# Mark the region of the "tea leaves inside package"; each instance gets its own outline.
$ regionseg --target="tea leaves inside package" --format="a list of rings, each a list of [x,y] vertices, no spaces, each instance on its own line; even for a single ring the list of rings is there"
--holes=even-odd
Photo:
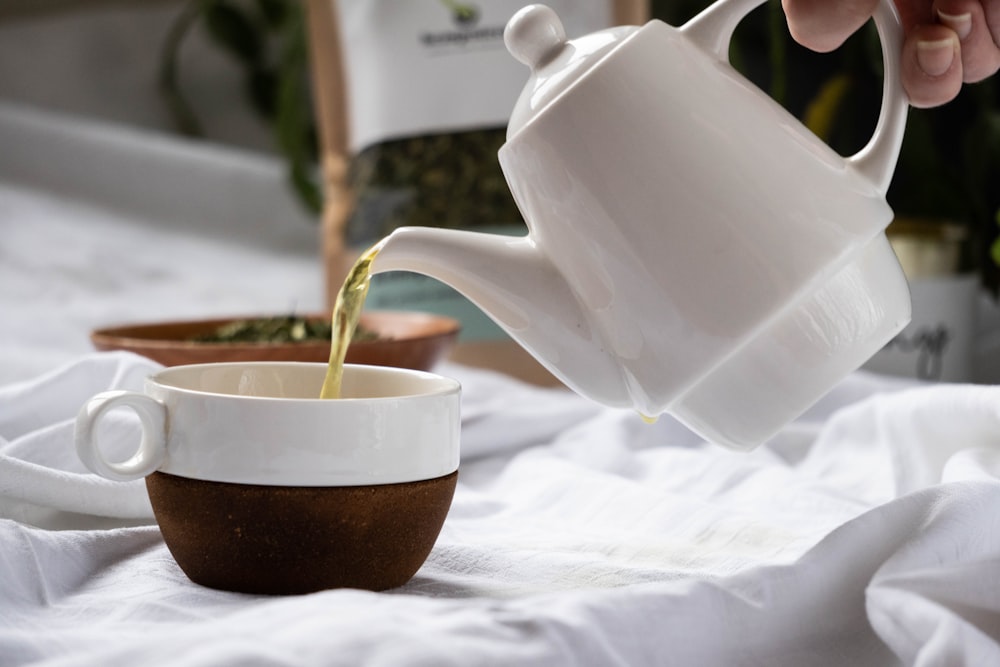
[[[348,178],[356,197],[355,207],[347,224],[348,244],[363,244],[387,235],[398,226],[412,225],[451,228],[472,228],[496,225],[500,223],[524,223],[508,188],[497,158],[497,152],[505,139],[505,128],[425,135],[388,141],[370,146],[354,156]]]

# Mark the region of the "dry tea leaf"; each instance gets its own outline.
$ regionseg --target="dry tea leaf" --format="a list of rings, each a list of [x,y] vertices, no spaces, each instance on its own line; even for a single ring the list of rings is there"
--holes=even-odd
[[[278,317],[246,319],[236,320],[225,324],[208,333],[193,337],[192,341],[212,343],[280,343],[318,341],[329,341],[331,337],[331,324],[328,320],[289,315]],[[377,333],[359,326],[356,330],[352,341],[370,341],[380,338]]]

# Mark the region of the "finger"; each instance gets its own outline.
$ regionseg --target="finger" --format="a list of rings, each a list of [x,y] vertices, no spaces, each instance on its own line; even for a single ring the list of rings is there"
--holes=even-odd
[[[995,45],[1000,49],[1000,0],[984,0],[983,5],[986,22],[993,39]]]
[[[898,11],[903,26],[904,34],[908,35],[916,25],[935,23],[936,17],[932,7],[932,0],[895,0],[894,3]]]
[[[879,0],[782,0],[782,4],[787,20],[790,33],[797,42],[810,49],[821,52],[828,52],[837,48],[870,18]]]
[[[1000,49],[991,30],[983,5],[977,0],[937,0],[934,7],[939,22],[953,30],[961,41],[963,80],[967,82],[980,81],[992,75],[1000,69]]]
[[[952,100],[960,91],[963,80],[962,51],[958,38],[953,30],[942,25],[916,25],[909,33],[904,41],[901,59],[901,77],[903,86],[913,106],[920,107],[938,106]]]

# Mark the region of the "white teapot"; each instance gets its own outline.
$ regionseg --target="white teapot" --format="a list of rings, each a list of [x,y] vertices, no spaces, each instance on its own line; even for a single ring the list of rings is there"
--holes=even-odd
[[[617,27],[568,41],[554,11],[542,5],[526,6],[511,19],[504,34],[509,51],[532,69],[529,81],[514,109],[499,159],[512,193],[528,224],[528,235],[518,238],[434,228],[400,227],[388,237],[371,271],[407,270],[429,275],[453,286],[499,323],[513,338],[574,391],[610,406],[629,407],[651,417],[667,412],[710,441],[744,450],[756,446],[804,411],[836,383],[867,360],[910,321],[908,284],[883,233],[893,214],[884,200],[902,140],[908,103],[899,82],[902,30],[892,0],[883,0],[875,15],[885,66],[883,105],[874,136],[862,151],[845,160],[728,64],[728,45],[737,23],[764,0],[721,0],[678,29],[655,19],[641,27]]]

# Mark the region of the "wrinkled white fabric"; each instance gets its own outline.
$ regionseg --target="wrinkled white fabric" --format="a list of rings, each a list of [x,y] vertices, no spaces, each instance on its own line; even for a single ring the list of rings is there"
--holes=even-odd
[[[85,472],[73,453],[71,420],[86,397],[109,387],[137,389],[156,364],[127,354],[94,354],[35,380],[0,388],[0,508],[51,507],[63,512],[0,519],[0,665],[400,665],[1000,665],[1000,388],[979,386],[913,386],[858,372],[777,437],[752,453],[731,452],[702,442],[668,417],[648,426],[631,412],[605,409],[566,392],[529,387],[495,374],[448,365],[439,369],[463,382],[463,459],[458,490],[440,537],[426,564],[406,586],[384,593],[338,590],[286,598],[248,596],[205,589],[188,581],[171,558],[156,527],[150,521],[141,485],[105,482]],[[108,424],[102,443],[124,451],[136,441],[136,425],[124,415]]]

